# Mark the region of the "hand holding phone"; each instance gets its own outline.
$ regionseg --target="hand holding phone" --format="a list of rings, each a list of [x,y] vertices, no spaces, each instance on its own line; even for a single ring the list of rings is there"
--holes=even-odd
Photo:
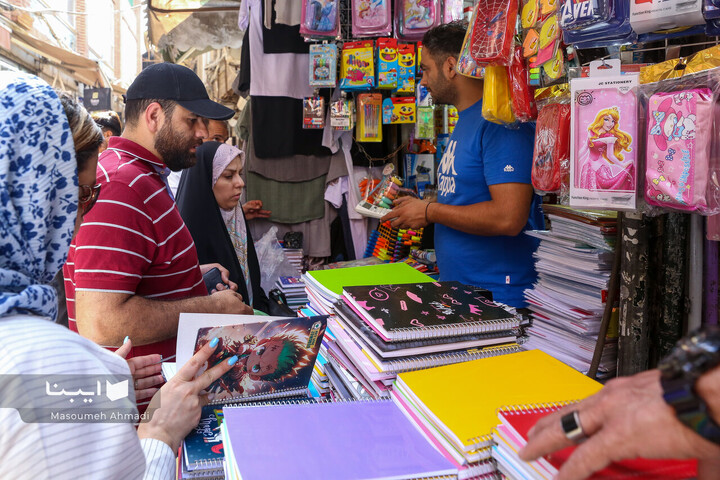
[[[222,276],[220,271],[216,266],[207,272],[203,275],[203,279],[206,287],[209,293],[217,290],[217,285],[219,284],[223,285],[227,289],[230,287],[222,280]]]

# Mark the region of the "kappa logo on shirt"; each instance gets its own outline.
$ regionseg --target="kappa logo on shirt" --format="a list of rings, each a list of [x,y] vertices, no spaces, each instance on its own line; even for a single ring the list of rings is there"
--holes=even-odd
[[[509,173],[514,172],[514,167],[508,164],[508,165],[505,166],[504,171],[504,172]]]
[[[438,175],[439,185],[438,192],[440,196],[452,193],[455,193],[455,177],[457,173],[454,166],[455,160],[455,152],[457,141],[455,140],[451,140],[440,162],[438,170]]]

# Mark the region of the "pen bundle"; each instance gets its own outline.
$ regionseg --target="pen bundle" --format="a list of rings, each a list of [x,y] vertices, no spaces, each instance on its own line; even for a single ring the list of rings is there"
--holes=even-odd
[[[382,142],[382,95],[379,93],[367,93],[358,95],[357,100],[357,108],[356,141],[361,142]]]
[[[401,261],[409,256],[412,251],[419,249],[422,238],[423,229],[401,229],[396,227],[392,227],[389,221],[381,224],[378,228],[371,233],[365,253],[365,258],[373,256],[381,260],[393,262]]]

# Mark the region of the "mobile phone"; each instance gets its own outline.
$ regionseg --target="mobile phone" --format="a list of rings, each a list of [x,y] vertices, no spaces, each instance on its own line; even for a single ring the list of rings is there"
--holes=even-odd
[[[217,284],[221,284],[228,288],[230,287],[222,280],[221,271],[216,267],[214,267],[203,275],[203,279],[206,287],[209,293],[217,289]]]

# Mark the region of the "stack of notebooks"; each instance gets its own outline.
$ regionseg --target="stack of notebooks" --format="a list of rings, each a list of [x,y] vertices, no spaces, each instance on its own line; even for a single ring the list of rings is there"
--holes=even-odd
[[[403,263],[382,264],[324,270],[308,271],[302,277],[308,298],[308,307],[311,313],[328,315],[333,313],[334,305],[341,297],[343,286],[361,286],[391,283],[426,283],[434,281],[430,277]]]
[[[479,291],[458,282],[434,282],[430,283],[344,287],[342,301],[336,305],[336,317],[329,319],[329,328],[333,333],[340,361],[349,364],[357,370],[361,380],[378,396],[387,396],[397,373],[462,362],[520,351],[517,342],[521,318],[486,298],[487,291]],[[336,355],[331,345],[330,355]]]
[[[222,435],[227,446],[225,471],[227,479],[257,480],[276,479],[313,480],[318,478],[338,480],[363,479],[417,479],[422,478],[455,479],[456,468],[426,441],[422,435],[391,401],[371,402],[305,403],[225,408]]]
[[[492,456],[496,463],[499,471],[507,478],[513,480],[552,480],[557,474],[558,470],[574,451],[575,447],[570,447],[534,461],[526,463],[518,458],[518,451],[527,444],[529,430],[544,416],[556,411],[561,405],[528,405],[502,408],[498,412],[499,424],[493,434],[495,444],[492,448]],[[697,476],[697,460],[683,460],[633,459],[614,463],[594,474],[590,479],[662,479],[667,480],[693,478]]]
[[[573,210],[557,206],[547,206],[546,211],[551,222],[551,231],[531,231],[526,233],[541,240],[535,255],[538,280],[533,288],[525,291],[525,297],[532,312],[533,325],[528,330],[529,338],[524,348],[536,348],[542,350],[584,373],[588,372],[593,356],[604,308],[614,255],[612,248],[616,232],[616,212],[589,212]],[[599,370],[600,377],[612,376],[616,370],[617,348],[616,336],[607,339]]]
[[[599,383],[538,350],[533,350],[487,358],[430,369],[399,374],[391,393],[393,399],[403,411],[423,432],[426,437],[457,468],[459,479],[473,478],[477,468],[481,468],[491,458],[492,435],[497,423],[497,410],[508,405],[561,403],[578,400],[593,394],[602,389]]]
[[[308,300],[305,291],[305,286],[300,276],[280,276],[276,283],[276,287],[285,295],[289,308],[295,311],[306,304]]]
[[[213,383],[207,390],[215,395],[214,400],[203,410],[200,424],[188,435],[181,448],[178,472],[179,478],[215,478],[221,465],[224,449],[219,430],[222,420],[222,406],[279,399],[284,401],[295,398],[308,399],[311,394],[311,378],[326,328],[326,317],[300,317],[284,318],[241,315],[181,314],[178,327],[176,364],[163,364],[163,372],[168,380],[178,368],[182,368],[194,353],[215,338],[220,339],[214,352],[203,369],[215,365],[234,355],[240,358],[228,372]]]

